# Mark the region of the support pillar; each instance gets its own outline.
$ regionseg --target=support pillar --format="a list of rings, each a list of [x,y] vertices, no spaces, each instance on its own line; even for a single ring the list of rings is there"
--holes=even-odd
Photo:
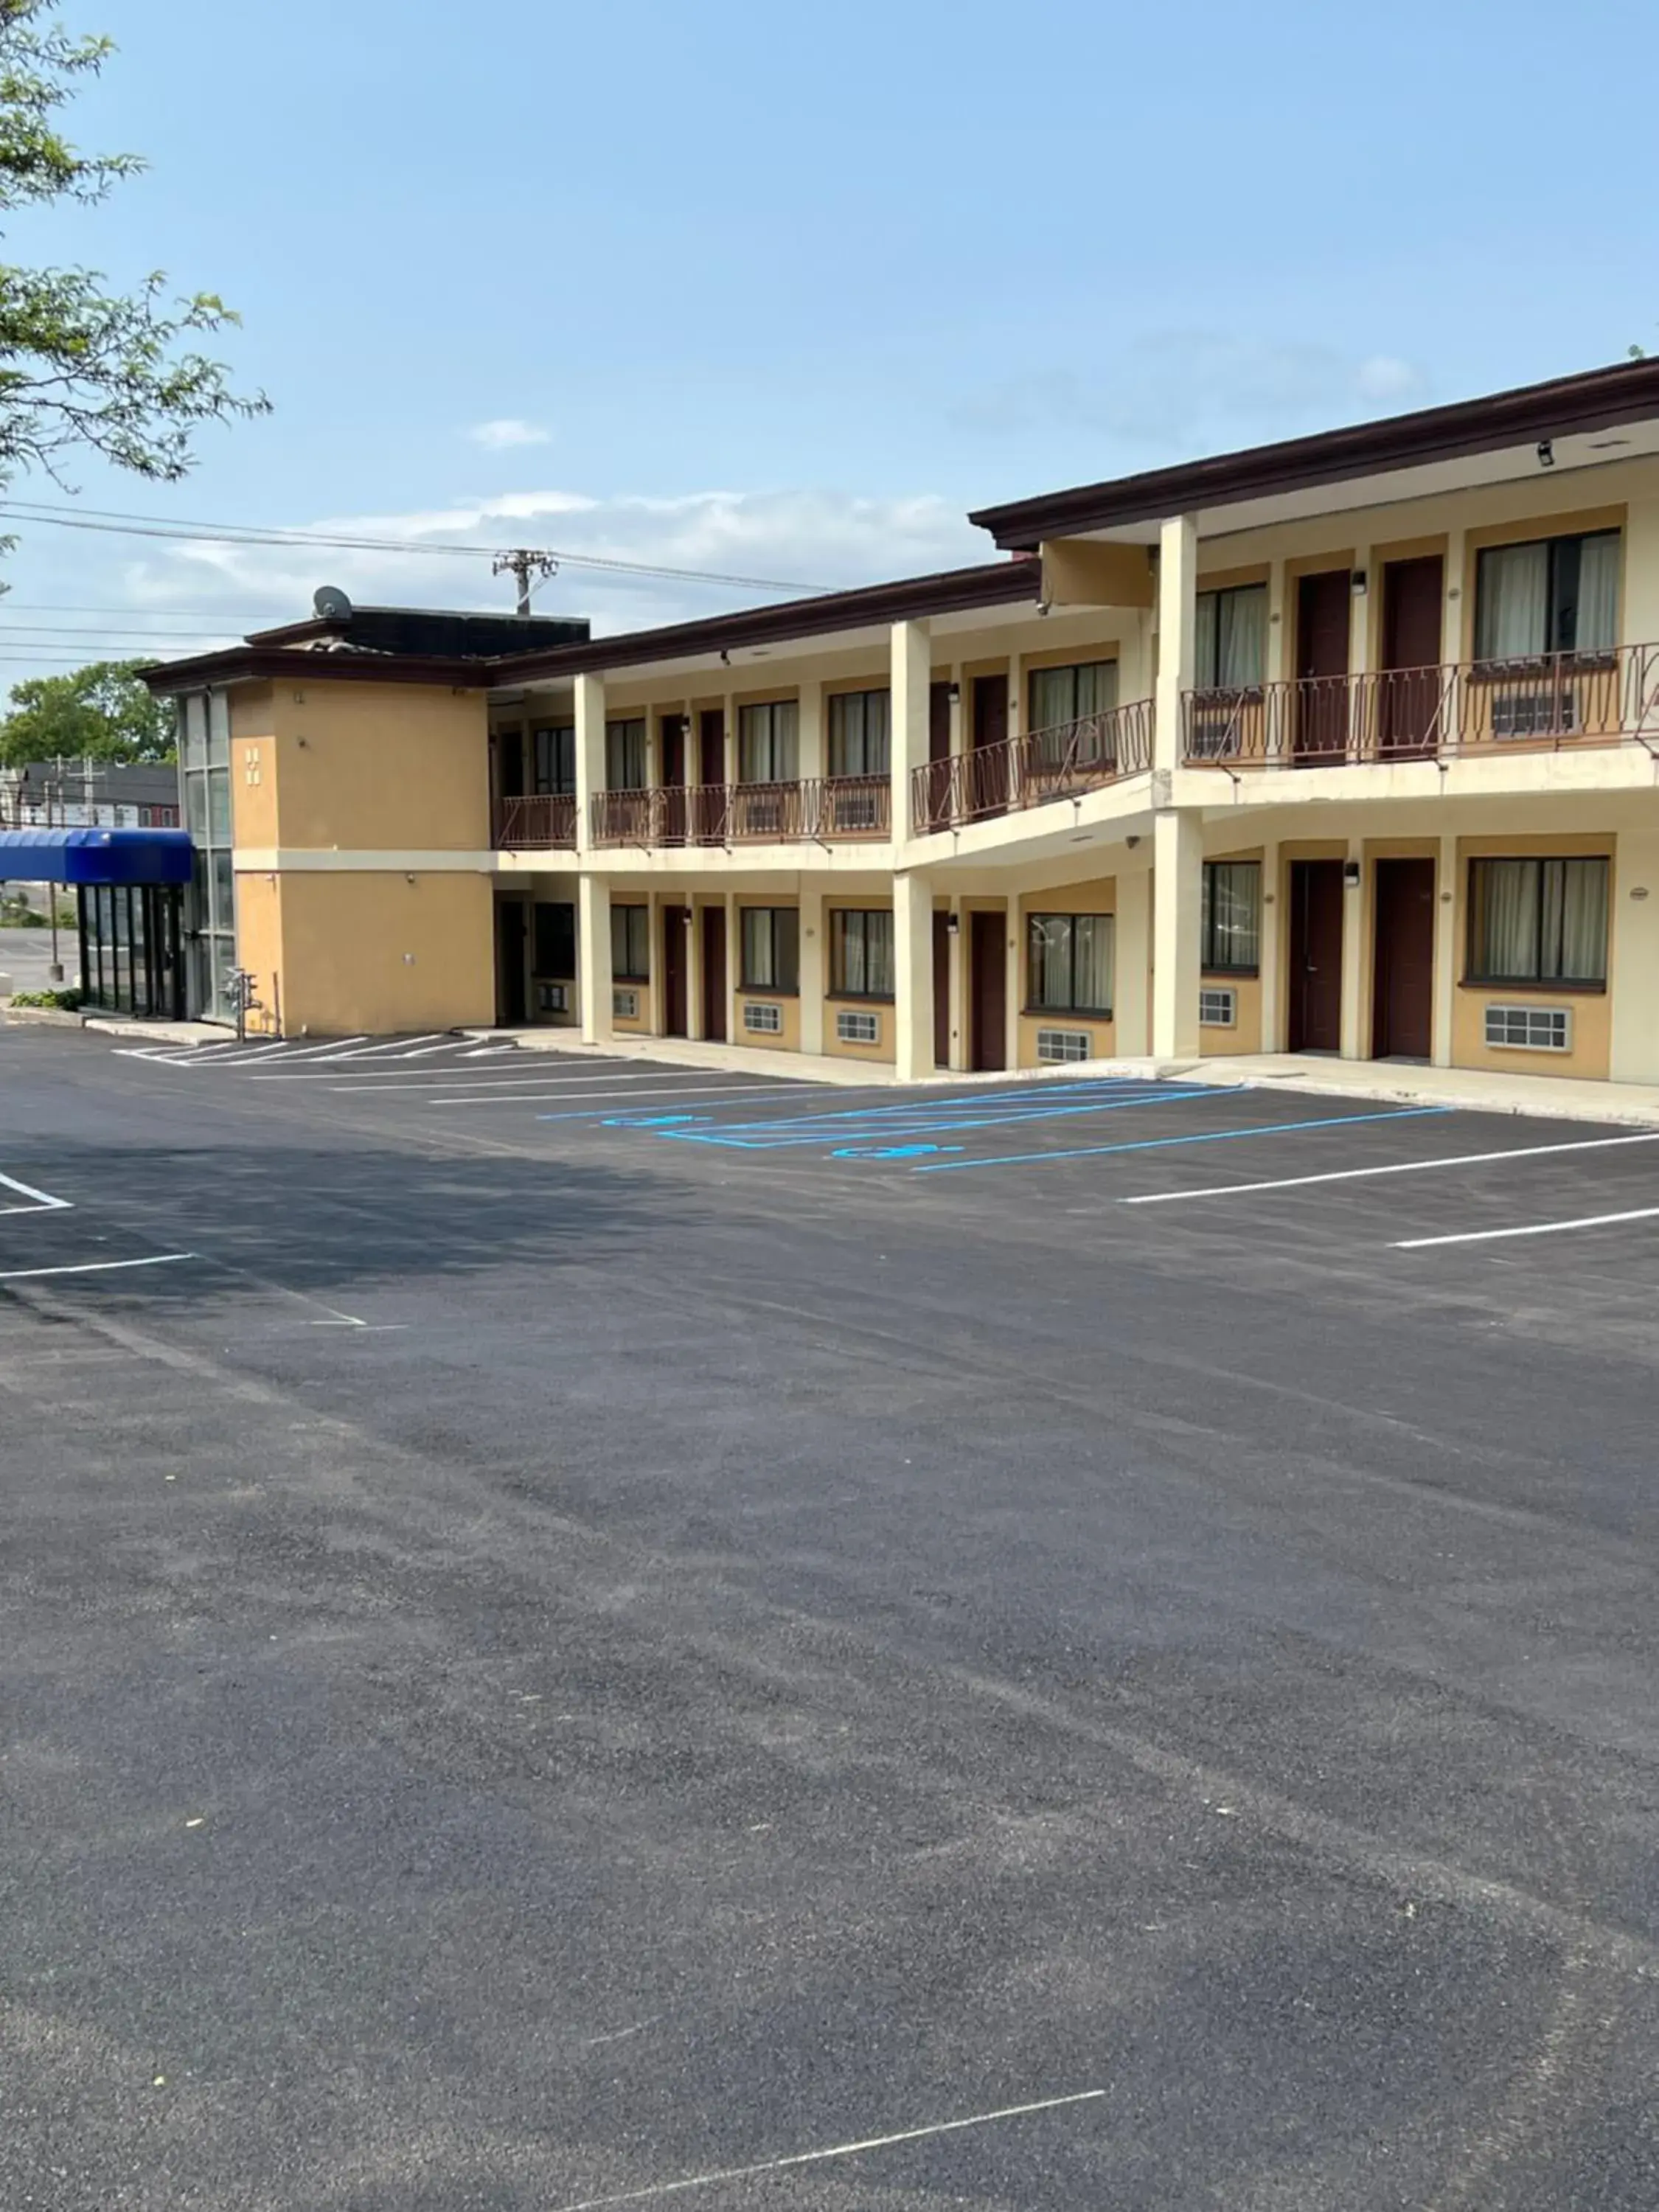
[[[1610,1077],[1613,1081],[1659,1083],[1659,997],[1652,981],[1659,972],[1659,831],[1620,830],[1616,841],[1609,919]]]
[[[586,872],[579,879],[578,947],[581,1031],[585,1043],[609,1043],[613,1036],[611,890],[609,878]]]
[[[800,1052],[805,1054],[821,1055],[823,1050],[824,1021],[824,997],[828,981],[825,902],[822,892],[802,885],[799,898],[799,939],[798,1011]]]
[[[1284,1018],[1281,1002],[1284,959],[1283,912],[1280,860],[1278,843],[1269,841],[1263,845],[1261,864],[1261,896],[1259,924],[1258,968],[1261,1015],[1259,1050],[1266,1054],[1284,1050]]]
[[[1349,838],[1345,871],[1340,1030],[1340,1057],[1346,1060],[1369,1058],[1368,993],[1366,984],[1367,923],[1370,889],[1366,881],[1364,838]],[[1350,880],[1350,871],[1358,867],[1358,882]]]
[[[1152,1053],[1159,1060],[1195,1060],[1200,1051],[1199,1014],[1203,833],[1198,815],[1170,810],[1155,815],[1152,895],[1153,945]]]
[[[575,834],[577,854],[585,855],[592,849],[592,801],[605,787],[605,719],[604,678],[597,674],[577,675],[574,687],[576,817]]]
[[[1457,837],[1453,834],[1440,837],[1436,876],[1433,1006],[1431,1048],[1431,1065],[1448,1067],[1453,1065],[1454,1021],[1461,957],[1458,925],[1459,862]]]
[[[1165,520],[1161,526],[1158,575],[1158,644],[1155,698],[1153,766],[1159,777],[1168,777],[1180,766],[1182,758],[1182,718],[1184,696],[1194,686],[1196,618],[1197,520],[1190,514]]]
[[[900,1081],[922,1081],[934,1073],[933,1040],[933,896],[931,882],[923,872],[911,871],[894,876],[894,910],[896,1074]]]
[[[1116,879],[1116,909],[1114,933],[1115,967],[1113,1000],[1116,1053],[1124,1058],[1143,1058],[1151,1053],[1149,981],[1152,961],[1152,876],[1147,867],[1120,868]]]
[[[930,626],[925,620],[897,622],[891,626],[890,646],[890,834],[896,851],[902,848],[911,836],[910,786],[913,769],[926,763],[928,757],[932,663]]]

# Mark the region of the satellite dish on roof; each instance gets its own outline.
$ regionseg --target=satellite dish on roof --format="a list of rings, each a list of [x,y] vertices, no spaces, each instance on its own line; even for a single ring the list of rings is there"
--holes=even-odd
[[[317,589],[313,595],[313,611],[317,618],[324,620],[349,620],[353,612],[352,604],[347,593],[337,587],[325,585]]]

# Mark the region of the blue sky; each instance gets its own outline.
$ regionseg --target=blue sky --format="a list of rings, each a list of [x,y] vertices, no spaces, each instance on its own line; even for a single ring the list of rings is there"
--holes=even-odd
[[[967,507],[1570,371],[1659,340],[1649,155],[1629,97],[1659,63],[1659,17],[1632,5],[1403,0],[1363,11],[1302,1],[1127,9],[1093,0],[846,0],[827,10],[760,0],[611,0],[606,7],[458,8],[452,1],[65,0],[65,25],[110,32],[122,48],[70,126],[88,147],[143,151],[152,168],[100,210],[24,216],[9,228],[9,258],[89,263],[126,282],[150,268],[222,293],[244,316],[228,356],[276,404],[270,420],[204,434],[195,474],[174,489],[76,467],[84,507],[483,545],[519,542],[820,586],[988,556]],[[176,546],[29,524],[4,569],[0,678],[79,654],[222,636],[305,611],[314,583],[335,580],[362,599],[505,605],[484,559]],[[613,630],[769,596],[568,569],[538,600]],[[13,496],[60,499],[39,481]]]

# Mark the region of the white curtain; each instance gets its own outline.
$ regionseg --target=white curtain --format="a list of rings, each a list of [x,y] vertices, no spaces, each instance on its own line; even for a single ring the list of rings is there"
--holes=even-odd
[[[1259,685],[1263,680],[1267,620],[1267,591],[1265,586],[1237,588],[1217,594],[1216,682],[1223,689],[1243,689]]]
[[[1479,558],[1475,657],[1482,660],[1535,656],[1548,650],[1549,546],[1546,542],[1484,550]]]
[[[890,691],[885,690],[834,695],[830,700],[830,774],[836,777],[884,775],[889,772],[890,755]]]
[[[1112,1004],[1114,921],[1109,915],[1078,916],[1074,921],[1074,1004],[1081,1010],[1109,1012]]]
[[[1606,532],[1586,538],[1581,544],[1577,628],[1573,647],[1581,653],[1610,651],[1617,643],[1617,600],[1620,539],[1618,532]]]
[[[1607,863],[1600,858],[1546,862],[1542,870],[1544,972],[1548,978],[1577,981],[1605,981],[1607,920]]]
[[[739,716],[739,778],[744,783],[793,782],[797,775],[799,710],[795,701],[783,701],[743,708]]]
[[[1109,1013],[1112,1004],[1114,922],[1110,915],[1030,915],[1028,927],[1029,985],[1031,1005],[1042,1010]]]
[[[1497,979],[1528,979],[1537,972],[1541,868],[1536,861],[1492,860],[1478,863],[1476,959],[1480,975]]]
[[[1204,870],[1201,945],[1206,966],[1217,971],[1255,969],[1259,963],[1260,863],[1255,862],[1208,864]]]

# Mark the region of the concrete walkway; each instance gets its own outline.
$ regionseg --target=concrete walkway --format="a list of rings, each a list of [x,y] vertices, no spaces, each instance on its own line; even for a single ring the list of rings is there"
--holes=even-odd
[[[1502,1072],[1437,1067],[1389,1061],[1349,1061],[1322,1055],[1258,1054],[1159,1064],[1159,1074],[1179,1073],[1192,1082],[1250,1085],[1393,1103],[1443,1105],[1486,1111],[1613,1123],[1659,1126],[1659,1086],[1612,1083]]]

